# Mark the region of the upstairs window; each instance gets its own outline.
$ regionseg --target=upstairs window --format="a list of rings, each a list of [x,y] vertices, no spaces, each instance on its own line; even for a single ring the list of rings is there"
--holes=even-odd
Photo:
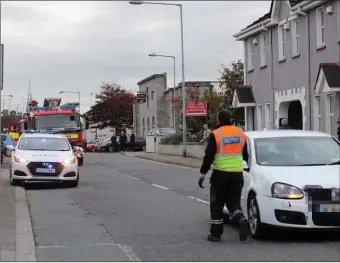
[[[152,91],[151,94],[151,100],[155,99],[154,98],[154,91]]]
[[[261,67],[267,66],[266,65],[266,33],[262,33],[260,37],[260,47],[261,63]]]
[[[278,42],[279,48],[278,46],[279,54],[279,61],[281,61],[285,59],[285,51],[284,53],[285,47],[285,34],[283,26],[279,26],[278,29]]]
[[[149,90],[147,86],[146,91],[146,96],[147,108],[149,108]]]
[[[293,57],[298,56],[300,51],[299,48],[300,44],[299,27],[299,22],[298,20],[294,20],[292,24],[292,47]]]
[[[248,55],[247,59],[248,71],[254,70],[253,69],[253,43],[252,45],[253,39],[251,39],[253,38],[249,39],[247,45],[248,45],[247,52]]]
[[[317,33],[317,48],[320,48],[325,46],[325,23],[324,19],[325,13],[324,7],[320,7],[322,8],[317,9],[316,14],[316,23]]]

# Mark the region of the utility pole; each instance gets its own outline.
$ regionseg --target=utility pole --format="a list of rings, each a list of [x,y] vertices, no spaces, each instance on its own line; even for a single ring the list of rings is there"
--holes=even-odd
[[[2,121],[1,123],[2,115],[2,111],[1,102],[2,100],[1,95],[3,88],[3,70],[4,62],[3,64],[4,60],[4,46],[5,45],[1,44],[0,53],[0,62],[1,66],[0,64],[1,69],[0,78],[0,86],[1,84],[0,91],[0,134],[2,131]]]

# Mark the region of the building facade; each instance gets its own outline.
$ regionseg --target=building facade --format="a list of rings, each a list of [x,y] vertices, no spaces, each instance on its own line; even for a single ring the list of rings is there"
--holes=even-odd
[[[182,83],[180,83],[174,88],[167,88],[166,84],[167,82],[166,73],[161,74],[155,74],[144,79],[137,83],[139,87],[137,94],[137,96],[142,95],[144,99],[137,99],[133,106],[133,125],[137,136],[141,136],[143,137],[147,135],[152,128],[169,128],[180,129],[182,121],[182,113],[176,107],[177,102],[181,105],[182,97]],[[188,81],[184,83],[187,90],[192,89],[196,89],[199,99],[203,97],[206,90],[220,91],[219,82],[217,81]]]
[[[245,74],[245,86],[236,88],[234,96],[234,107],[245,107],[246,130],[277,129],[282,118],[288,118],[290,126],[296,129],[304,129],[321,131],[336,135],[336,120],[340,113],[340,64],[337,64],[340,60],[340,1],[331,0],[311,1],[292,0],[290,1],[272,1],[270,11],[252,24],[235,35],[236,40],[243,42],[244,48]]]

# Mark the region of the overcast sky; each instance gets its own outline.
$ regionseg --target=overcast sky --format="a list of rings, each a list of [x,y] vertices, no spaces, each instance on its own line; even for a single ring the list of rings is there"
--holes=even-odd
[[[171,59],[147,57],[149,53],[154,53],[176,56],[176,82],[181,82],[180,24],[179,9],[175,7],[155,5],[144,5],[134,6],[125,1],[106,1],[102,2],[42,1],[37,2],[23,1],[1,1],[1,43],[5,45],[4,86],[3,95],[14,94],[11,104],[13,110],[20,104],[19,109],[23,108],[24,96],[27,96],[29,79],[31,77],[33,98],[42,103],[43,98],[60,96],[65,101],[77,101],[77,94],[62,95],[57,92],[61,90],[81,92],[82,111],[88,109],[92,103],[91,93],[98,93],[100,85],[103,81],[116,81],[129,90],[136,91],[138,81],[152,74],[168,72],[168,86],[173,84],[173,66]],[[270,10],[270,1],[204,1],[200,2],[188,1],[183,3],[184,29],[185,68],[186,80],[217,80],[221,64],[228,64],[232,61],[243,58],[242,45],[231,36]],[[4,96],[5,107],[9,107],[9,98]]]

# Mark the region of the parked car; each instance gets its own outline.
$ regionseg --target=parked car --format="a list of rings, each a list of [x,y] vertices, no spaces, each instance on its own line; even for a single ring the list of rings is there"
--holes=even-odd
[[[249,156],[248,163],[244,162],[244,186],[242,192],[241,206],[249,221],[251,234],[254,238],[258,238],[265,234],[267,225],[283,228],[328,229],[340,229],[339,179],[340,157],[340,143],[335,138],[328,134],[319,132],[290,130],[276,130],[274,131],[252,131],[246,133]],[[228,213],[226,207],[224,212]]]
[[[87,147],[86,151],[89,152],[95,152],[96,150],[96,143],[99,141],[92,140],[90,141],[88,141],[87,146]]]
[[[148,134],[149,135],[158,135],[167,137],[168,136],[176,133],[176,130],[172,128],[153,128],[153,130],[152,128]]]
[[[11,155],[11,153],[15,147],[16,144],[11,136],[7,134],[1,134],[1,140],[2,144],[1,149],[2,153],[7,157],[10,157]]]
[[[145,138],[141,137],[135,137],[135,142],[134,146],[132,145],[130,140],[128,140],[126,146],[126,150],[139,151],[145,151],[146,149],[146,142]],[[117,136],[117,146],[115,149],[114,145],[113,147],[111,141],[105,146],[104,147],[106,152],[116,152],[120,150],[119,136]]]
[[[95,150],[96,152],[100,152],[107,151],[107,150],[109,146],[110,144],[111,146],[111,138],[107,138],[107,139],[102,140],[96,143],[95,146]]]

